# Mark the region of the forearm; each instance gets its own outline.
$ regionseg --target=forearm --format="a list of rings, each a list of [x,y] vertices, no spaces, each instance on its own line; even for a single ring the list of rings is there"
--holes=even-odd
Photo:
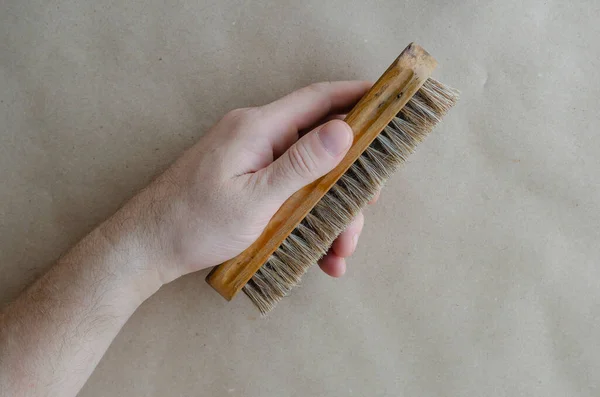
[[[81,388],[118,332],[137,307],[160,286],[159,280],[151,273],[145,272],[149,260],[143,246],[139,244],[135,233],[127,224],[126,215],[121,211],[86,237],[58,261],[53,267],[14,302],[6,308],[0,316],[0,395],[26,396],[49,395],[74,396]]]

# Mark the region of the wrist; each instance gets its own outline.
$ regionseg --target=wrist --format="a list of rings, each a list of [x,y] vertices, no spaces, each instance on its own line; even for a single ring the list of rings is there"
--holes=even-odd
[[[95,229],[89,236],[95,246],[100,247],[102,259],[99,264],[105,271],[115,275],[117,287],[125,292],[134,304],[139,305],[157,291],[163,285],[163,280],[158,269],[165,264],[168,260],[158,248],[150,236],[152,233],[142,220],[132,212],[131,206],[127,205]]]

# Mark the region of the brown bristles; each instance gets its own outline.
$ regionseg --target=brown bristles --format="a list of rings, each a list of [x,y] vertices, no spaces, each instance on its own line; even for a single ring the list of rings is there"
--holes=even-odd
[[[458,92],[430,78],[425,83],[397,115],[318,203],[278,248],[242,289],[264,315],[268,312],[300,282],[302,275],[326,253],[337,236],[351,223],[354,218],[381,188],[385,181],[406,159],[416,146],[433,128],[458,99]]]

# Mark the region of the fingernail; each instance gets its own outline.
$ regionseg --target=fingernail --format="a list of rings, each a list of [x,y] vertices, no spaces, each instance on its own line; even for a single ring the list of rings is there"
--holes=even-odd
[[[323,126],[317,133],[318,136],[323,146],[327,152],[333,156],[337,156],[344,152],[350,145],[352,136],[350,127],[347,124],[337,121],[333,122],[330,122]]]

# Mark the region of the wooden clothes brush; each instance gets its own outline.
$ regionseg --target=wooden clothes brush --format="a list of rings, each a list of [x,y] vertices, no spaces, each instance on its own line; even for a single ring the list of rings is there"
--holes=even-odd
[[[240,255],[214,268],[207,277],[207,282],[224,297],[229,300],[242,289],[264,315],[299,282],[302,275],[328,251],[332,243],[379,190],[388,178],[457,101],[459,92],[429,78],[437,63],[424,49],[411,43],[350,112],[345,119],[354,132],[353,144],[341,163],[329,173],[292,195],[272,218],[260,237]]]

